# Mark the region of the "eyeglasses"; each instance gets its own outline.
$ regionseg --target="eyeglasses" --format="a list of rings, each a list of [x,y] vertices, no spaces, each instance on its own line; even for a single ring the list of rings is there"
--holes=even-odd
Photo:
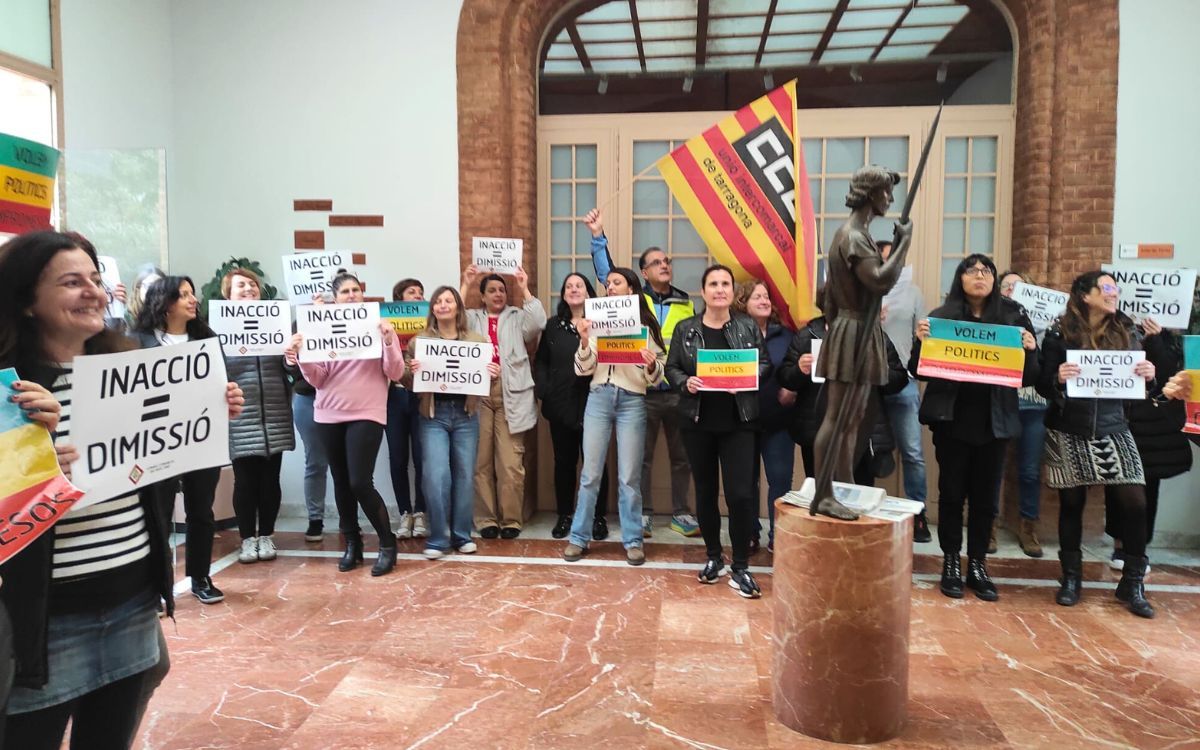
[[[1115,294],[1119,293],[1119,289],[1116,285],[1112,284],[1105,283],[1103,284],[1099,284],[1097,287],[1102,293],[1107,294]]]
[[[1000,287],[1002,291],[1013,291],[1015,288],[1016,282],[1010,283],[1002,283]]]
[[[974,267],[963,270],[963,275],[971,277],[989,277],[993,276],[993,272],[990,268],[984,267]]]
[[[669,267],[672,265],[672,259],[668,257],[665,257],[660,259],[656,259],[647,263],[643,268],[650,269],[660,266]]]

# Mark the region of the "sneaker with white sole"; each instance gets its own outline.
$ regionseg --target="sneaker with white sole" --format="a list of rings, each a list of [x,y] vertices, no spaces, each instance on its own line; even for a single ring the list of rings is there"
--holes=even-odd
[[[242,540],[241,550],[238,557],[238,562],[246,564],[253,563],[259,561],[258,540],[256,537],[250,537]]]
[[[272,536],[268,535],[258,537],[258,556],[259,560],[266,561],[274,560],[277,555],[277,550]]]
[[[761,598],[761,590],[750,572],[746,569],[738,568],[731,569],[728,585],[744,598],[753,599]]]
[[[715,584],[719,579],[727,573],[722,557],[708,559],[703,569],[699,572],[698,577],[699,582],[706,584]]]
[[[642,515],[643,538],[651,538],[653,534],[652,516],[648,515]]]
[[[401,514],[400,520],[398,525],[394,532],[396,537],[402,539],[413,538],[413,514],[405,512]]]
[[[692,514],[681,514],[673,516],[670,529],[686,537],[693,537],[699,535],[700,531],[697,520]]]
[[[433,548],[425,548],[423,551],[423,555],[429,560],[436,560],[444,557],[446,553],[444,551]]]
[[[463,554],[472,554],[477,551],[477,547],[476,543],[472,542],[467,542],[457,548],[457,552]]]
[[[422,512],[413,513],[412,520],[412,536],[415,538],[424,538],[428,536],[428,529],[426,521],[426,514]]]

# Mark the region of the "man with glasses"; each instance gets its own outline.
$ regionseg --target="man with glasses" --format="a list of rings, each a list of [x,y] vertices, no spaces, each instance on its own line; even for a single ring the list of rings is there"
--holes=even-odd
[[[669,452],[672,493],[672,530],[685,536],[697,536],[700,532],[697,520],[688,507],[688,491],[691,475],[680,431],[677,396],[665,381],[659,386],[648,390],[645,397],[646,417],[645,449],[641,481],[644,514],[642,520],[645,537],[652,536],[653,501],[651,491],[652,466],[660,424],[664,432]],[[679,322],[695,315],[694,305],[687,293],[672,285],[672,261],[661,248],[651,246],[640,255],[639,266],[644,281],[643,290],[646,301],[661,325],[663,339],[669,344],[675,325]],[[599,209],[591,209],[583,220],[592,234],[591,253],[597,277],[602,286],[614,266],[603,230],[602,219]]]

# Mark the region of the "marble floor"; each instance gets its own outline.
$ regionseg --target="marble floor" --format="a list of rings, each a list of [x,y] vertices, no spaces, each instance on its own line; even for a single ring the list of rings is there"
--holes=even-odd
[[[618,544],[602,543],[579,564],[558,560],[562,545],[533,530],[517,541],[480,540],[478,554],[426,562],[416,541],[406,541],[395,573],[372,579],[366,567],[345,575],[336,572],[337,538],[330,533],[322,544],[306,544],[298,531],[278,533],[279,559],[245,566],[236,562],[236,532],[220,532],[213,578],[226,594],[224,603],[205,607],[189,596],[181,579],[176,620],[164,620],[173,670],[155,695],[135,747],[161,749],[236,748],[591,748],[788,748],[835,747],[792,732],[773,719],[770,698],[772,584],[766,550],[754,558],[765,598],[746,602],[725,585],[701,586],[694,577],[704,550],[663,529],[647,547],[648,564],[636,569],[625,565]],[[990,567],[1002,590],[999,603],[946,599],[935,588],[939,558],[919,553],[913,571],[909,722],[903,735],[882,748],[1200,748],[1200,566],[1185,558],[1155,566],[1148,583],[1159,617],[1149,622],[1129,615],[1111,596],[1117,576],[1093,555],[1083,602],[1072,610],[1053,605],[1056,561],[997,558]]]

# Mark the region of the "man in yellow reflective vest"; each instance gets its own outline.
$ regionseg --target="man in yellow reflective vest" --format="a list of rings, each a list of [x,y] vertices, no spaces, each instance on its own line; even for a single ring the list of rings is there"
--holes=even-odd
[[[664,431],[670,460],[672,507],[671,530],[686,536],[697,536],[700,532],[696,518],[688,506],[688,490],[691,479],[688,461],[681,438],[677,396],[665,382],[648,391],[645,398],[646,414],[645,449],[641,481],[643,504],[642,522],[645,536],[652,537],[653,500],[651,490],[652,466],[660,425]],[[672,285],[672,260],[660,247],[650,247],[641,254],[639,261],[645,299],[658,320],[668,347],[676,323],[695,315],[694,305],[686,292]],[[602,219],[599,209],[591,209],[583,220],[592,234],[591,253],[597,277],[602,287],[614,265],[603,230]]]

